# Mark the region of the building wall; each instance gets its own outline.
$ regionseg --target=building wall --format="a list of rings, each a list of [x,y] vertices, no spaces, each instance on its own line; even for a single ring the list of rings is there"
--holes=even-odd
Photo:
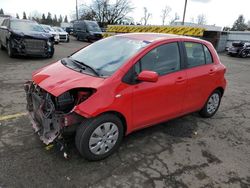
[[[195,27],[203,28],[207,30],[208,31],[222,31],[222,27],[214,25],[202,25],[194,23],[188,22],[186,22],[185,21],[184,26]],[[172,26],[182,26],[182,22],[180,21],[175,21],[175,22],[170,25]]]

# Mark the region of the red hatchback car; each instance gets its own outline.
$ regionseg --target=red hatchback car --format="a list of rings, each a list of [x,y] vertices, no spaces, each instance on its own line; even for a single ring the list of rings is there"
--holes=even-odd
[[[98,41],[80,50],[68,57],[35,71],[32,76],[32,81],[25,83],[25,89],[27,96],[27,108],[32,118],[33,127],[38,133],[42,141],[46,144],[54,142],[60,142],[68,132],[75,132],[75,144],[82,156],[89,160],[100,160],[112,154],[119,146],[124,136],[134,131],[193,112],[199,111],[201,117],[212,117],[218,109],[226,86],[226,81],[224,76],[226,69],[221,63],[215,50],[209,42],[194,38],[173,35],[149,33],[132,33],[130,34],[118,35]]]

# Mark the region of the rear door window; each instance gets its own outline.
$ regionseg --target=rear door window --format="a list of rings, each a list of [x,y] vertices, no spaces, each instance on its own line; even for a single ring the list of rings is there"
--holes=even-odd
[[[187,56],[187,67],[190,68],[206,64],[205,55],[203,48],[203,45],[198,43],[190,42],[184,42],[185,47]]]

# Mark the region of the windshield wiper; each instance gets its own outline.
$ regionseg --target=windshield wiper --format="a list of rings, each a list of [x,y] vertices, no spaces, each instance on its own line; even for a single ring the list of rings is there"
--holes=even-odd
[[[92,71],[96,76],[100,76],[98,72],[92,67],[80,61],[76,60],[72,58],[69,59],[71,60],[75,63],[81,66],[81,68],[84,68],[85,70],[86,67]]]

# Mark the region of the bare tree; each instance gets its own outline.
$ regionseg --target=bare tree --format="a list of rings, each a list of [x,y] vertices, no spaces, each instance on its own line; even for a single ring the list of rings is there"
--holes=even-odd
[[[199,14],[197,17],[197,23],[200,25],[205,25],[206,23],[206,16],[203,14]]]
[[[162,8],[162,16],[161,14],[162,21],[162,25],[165,25],[165,21],[166,19],[169,15],[169,14],[171,11],[172,10],[171,7],[170,7],[166,5],[164,8],[163,10]]]
[[[113,4],[113,0],[111,3],[109,0],[93,0],[92,4],[83,6],[80,6],[81,18],[82,19],[88,19],[95,20],[102,24],[115,24],[123,22],[123,20],[126,20],[130,17],[126,16],[134,9],[130,0],[116,0]]]
[[[194,17],[191,17],[190,20],[191,23],[195,23],[195,21]]]
[[[175,12],[175,16],[171,19],[170,24],[172,24],[176,21],[180,19],[179,15],[176,13]]]
[[[149,13],[147,8],[146,7],[142,8],[144,9],[144,15],[141,19],[141,21],[143,25],[147,25],[149,19],[152,15],[153,14]]]

